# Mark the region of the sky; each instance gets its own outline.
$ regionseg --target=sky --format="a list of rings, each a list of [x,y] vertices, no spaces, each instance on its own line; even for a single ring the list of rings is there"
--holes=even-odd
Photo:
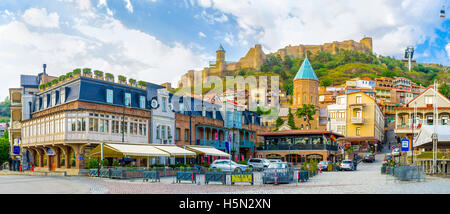
[[[8,96],[8,88],[20,87],[20,74],[35,75],[42,71],[42,65],[47,63],[47,72],[55,77],[65,74],[76,68],[90,68],[128,77],[158,84],[169,82],[176,85],[181,75],[190,70],[200,70],[215,58],[215,52],[220,44],[225,48],[227,61],[238,61],[254,44],[261,44],[265,53],[271,53],[288,45],[309,44],[322,44],[326,42],[350,40],[358,41],[365,36],[373,37],[374,53],[401,59],[407,46],[411,45],[415,47],[414,59],[420,62],[426,62],[450,65],[449,6],[445,0],[298,0],[109,0],[0,0],[0,74],[0,98]],[[443,6],[447,8],[447,18],[439,18],[439,11]]]

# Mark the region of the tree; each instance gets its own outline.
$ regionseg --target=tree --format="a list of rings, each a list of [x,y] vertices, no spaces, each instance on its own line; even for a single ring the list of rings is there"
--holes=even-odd
[[[332,80],[328,77],[325,78],[321,81],[320,86],[327,87],[327,86],[331,86],[332,84]]]
[[[294,117],[292,113],[291,114],[291,110],[289,107],[288,120],[288,124],[292,130],[293,130],[297,129],[297,126],[296,128]]]
[[[316,113],[318,109],[313,105],[311,104],[303,104],[303,106],[302,107],[297,109],[296,114],[296,115],[298,118],[302,118],[306,117],[307,122],[309,127],[311,128],[311,121],[314,120],[314,117],[313,117]]]
[[[450,86],[448,84],[444,83],[442,84],[438,87],[438,91],[445,96],[450,99]]]
[[[0,138],[0,165],[10,160],[10,150],[9,135],[7,129],[4,133],[3,137]]]
[[[284,124],[284,120],[280,117],[278,117],[276,121],[276,129],[277,129],[282,125]]]

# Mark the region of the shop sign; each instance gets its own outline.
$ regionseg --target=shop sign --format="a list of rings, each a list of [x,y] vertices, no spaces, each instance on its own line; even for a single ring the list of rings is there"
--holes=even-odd
[[[409,140],[405,137],[403,137],[401,141],[401,146],[402,144],[401,148],[401,151],[409,151]]]
[[[279,159],[281,156],[282,155],[276,154],[267,154],[266,157],[268,159]]]
[[[247,182],[251,183],[252,181],[252,174],[235,174],[237,175],[232,175],[232,182]]]
[[[20,146],[13,146],[13,154],[20,154]]]
[[[54,152],[51,148],[47,148],[46,151],[47,155],[52,156],[56,155],[55,154]]]

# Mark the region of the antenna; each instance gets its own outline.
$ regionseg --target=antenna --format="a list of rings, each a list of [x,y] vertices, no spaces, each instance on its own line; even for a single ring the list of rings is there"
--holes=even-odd
[[[408,59],[409,71],[410,73],[411,71],[411,60],[413,57],[414,51],[414,47],[412,46],[408,46],[405,51],[405,58]]]

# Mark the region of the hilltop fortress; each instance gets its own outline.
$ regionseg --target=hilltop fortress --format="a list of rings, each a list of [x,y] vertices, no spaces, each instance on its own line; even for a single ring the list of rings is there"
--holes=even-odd
[[[303,45],[293,46],[289,45],[284,48],[280,49],[274,53],[268,54],[264,53],[260,44],[257,44],[247,52],[248,53],[237,62],[229,62],[225,61],[225,51],[221,44],[216,52],[216,61],[209,62],[209,66],[200,71],[189,70],[186,74],[183,75],[178,83],[178,87],[192,86],[194,81],[194,76],[201,77],[202,83],[207,76],[224,76],[225,73],[236,71],[243,69],[250,69],[257,70],[265,63],[269,55],[280,55],[283,60],[287,55],[291,58],[303,58],[308,51],[314,54],[323,51],[327,51],[333,54],[337,53],[341,50],[351,50],[367,52],[372,52],[373,47],[372,44],[372,38],[366,37],[357,42],[353,40],[348,40],[340,42],[335,41],[331,43],[326,43],[322,45]]]

